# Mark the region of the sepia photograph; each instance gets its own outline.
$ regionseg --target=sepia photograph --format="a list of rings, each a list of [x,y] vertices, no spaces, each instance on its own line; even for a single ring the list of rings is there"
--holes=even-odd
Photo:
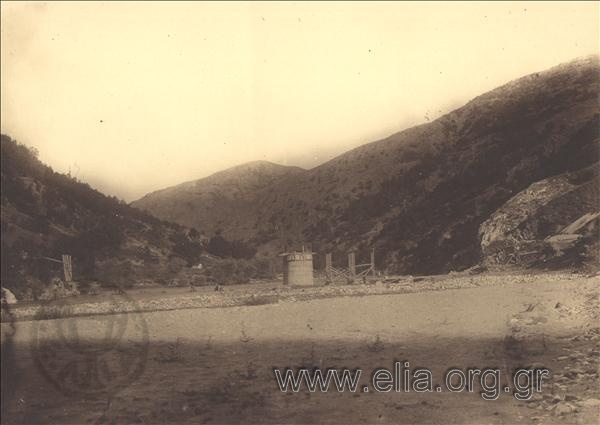
[[[600,1],[274,1],[4,1],[0,1],[1,241],[1,425],[337,424],[600,425]]]

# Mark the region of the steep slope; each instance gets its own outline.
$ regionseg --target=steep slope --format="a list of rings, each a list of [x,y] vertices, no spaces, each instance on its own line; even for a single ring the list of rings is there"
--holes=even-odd
[[[480,261],[481,251],[478,234],[479,225],[510,198],[534,182],[555,175],[584,168],[599,160],[599,116],[600,68],[598,56],[578,60],[518,79],[474,99],[462,107],[430,123],[411,128],[379,141],[359,147],[311,170],[280,180],[261,193],[257,206],[219,224],[231,238],[251,240],[264,251],[275,252],[286,245],[311,244],[313,251],[342,253],[355,248],[361,255],[374,246],[380,265],[393,272],[432,273],[464,268]]]
[[[112,197],[108,197],[71,177],[57,173],[37,159],[36,152],[2,134],[1,139],[1,164],[2,286],[11,289],[21,299],[29,289],[31,294],[39,293],[52,277],[61,277],[61,265],[47,259],[60,259],[62,254],[72,254],[73,276],[79,282],[99,280],[110,285],[127,285],[144,278],[166,279],[201,253],[201,244],[189,238],[186,230],[175,224],[163,222]]]
[[[222,227],[226,229],[245,219],[246,216],[256,210],[257,202],[264,197],[266,191],[278,182],[301,174],[306,170],[296,167],[288,167],[264,161],[257,161],[240,165],[214,174],[205,178],[189,182],[151,193],[132,203],[134,207],[149,211],[159,218],[195,228],[203,234],[213,234],[215,230]],[[235,234],[237,238],[242,238],[252,236]]]

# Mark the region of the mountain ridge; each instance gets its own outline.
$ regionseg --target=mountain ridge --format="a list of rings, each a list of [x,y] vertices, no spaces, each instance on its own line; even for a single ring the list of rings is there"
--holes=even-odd
[[[203,180],[212,180],[223,177],[230,173],[248,170],[257,167],[268,167],[295,170],[298,172],[307,171],[304,168],[296,166],[289,166],[265,160],[254,160],[229,167],[200,178],[190,180],[170,186],[155,190],[146,194],[141,197],[130,202],[132,204],[137,203],[146,197],[158,194],[168,190],[180,187],[188,187],[194,185]]]
[[[221,230],[231,239],[252,241],[263,252],[272,254],[287,246],[311,245],[313,250],[343,253],[349,250],[365,251],[373,247],[378,249],[380,262],[394,272],[421,273],[441,272],[468,267],[479,261],[481,254],[478,237],[478,226],[505,202],[534,182],[548,177],[588,166],[598,161],[599,108],[597,100],[600,70],[598,56],[588,56],[519,78],[474,98],[461,107],[430,122],[413,127],[355,148],[311,169],[283,178],[276,178],[252,193],[249,202],[234,204],[211,202],[212,216],[193,208],[181,217],[182,205],[169,200],[169,216],[164,216],[156,207],[146,209],[159,217],[187,225],[194,224],[203,226],[203,231]]]
[[[158,215],[162,216],[165,220],[177,222],[186,226],[194,228],[205,234],[210,233],[215,233],[223,215],[234,217],[257,202],[257,198],[251,193],[259,192],[273,184],[276,179],[285,179],[307,171],[299,167],[282,165],[263,160],[259,160],[238,165],[212,174],[203,178],[186,182],[151,193],[131,203],[134,207],[147,210],[159,211]],[[186,204],[187,212],[177,212],[173,215],[172,204],[177,202]],[[218,204],[218,214],[211,216],[211,210]],[[203,211],[205,215],[196,215],[197,210]],[[211,226],[203,225],[206,220],[210,220]]]

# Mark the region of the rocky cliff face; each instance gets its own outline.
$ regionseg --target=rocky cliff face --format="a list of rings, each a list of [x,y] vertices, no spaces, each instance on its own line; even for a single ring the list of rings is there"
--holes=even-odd
[[[516,265],[528,265],[551,266],[558,262],[563,265],[576,266],[599,261],[596,249],[598,235],[596,230],[586,228],[597,218],[596,213],[600,211],[599,167],[595,166],[549,178],[534,183],[513,197],[481,224],[479,231],[484,262],[489,266]],[[581,226],[569,226],[583,218]],[[590,221],[583,222],[589,216]]]

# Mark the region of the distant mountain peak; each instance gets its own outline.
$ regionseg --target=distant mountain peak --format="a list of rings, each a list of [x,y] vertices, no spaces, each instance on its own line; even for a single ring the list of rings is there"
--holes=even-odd
[[[249,171],[258,170],[266,172],[300,172],[305,171],[304,169],[296,166],[291,166],[283,165],[275,163],[265,160],[255,160],[230,167],[226,169],[219,171],[208,176],[207,178],[225,173],[231,173]]]
[[[307,171],[299,167],[281,165],[264,160],[258,160],[237,165],[215,173],[203,178],[187,182],[151,193],[132,203],[132,206],[148,211],[167,220],[183,224],[189,227],[194,227],[208,234],[212,234],[217,228],[226,227],[226,220],[235,219],[239,221],[244,220],[244,214],[249,214],[250,209],[257,207],[265,192],[271,187],[279,182],[286,181]]]

